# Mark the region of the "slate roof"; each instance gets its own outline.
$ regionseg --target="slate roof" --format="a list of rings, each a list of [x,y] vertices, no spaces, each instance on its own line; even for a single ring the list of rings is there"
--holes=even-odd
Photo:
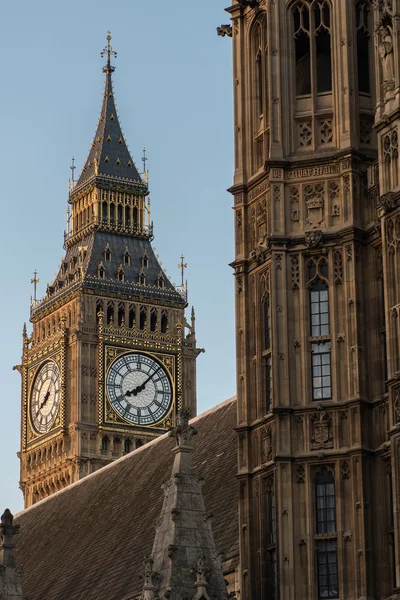
[[[78,189],[96,175],[111,178],[122,179],[137,183],[141,183],[141,179],[125,141],[119,121],[114,98],[111,69],[105,69],[106,77],[103,102],[99,121],[89,154],[81,174],[77,183],[76,189]]]
[[[159,263],[149,240],[137,238],[132,236],[100,231],[94,231],[68,249],[66,254],[63,258],[58,272],[52,284],[48,286],[45,297],[31,307],[31,317],[38,317],[56,302],[73,291],[81,289],[88,289],[107,294],[122,294],[129,297],[134,301],[138,298],[150,301],[159,301],[164,305],[183,307],[187,306],[187,299],[173,285]],[[118,281],[118,272],[121,262],[125,277],[124,281]],[[124,255],[127,248],[130,256],[130,265],[124,264]],[[105,261],[105,250],[107,246],[111,252],[111,261]],[[98,269],[101,263],[105,270],[104,278],[100,278]],[[142,258],[145,253],[148,259],[148,267],[142,267]],[[158,278],[159,274],[163,275],[164,287],[160,288],[158,284]],[[139,276],[142,271],[146,277],[145,284],[141,283]]]
[[[33,600],[128,600],[139,595],[143,585],[143,558],[151,553],[156,523],[161,511],[163,495],[160,485],[169,475],[173,462],[174,440],[165,435],[91,475],[18,514],[14,520],[21,528],[16,540],[17,565],[23,569],[22,582],[23,594]],[[236,476],[236,399],[231,399],[192,420],[199,432],[195,439],[194,462],[196,472],[205,478],[203,492],[206,510],[215,514],[212,525],[216,546],[219,552],[227,553],[237,542],[238,535],[237,514],[238,494]]]

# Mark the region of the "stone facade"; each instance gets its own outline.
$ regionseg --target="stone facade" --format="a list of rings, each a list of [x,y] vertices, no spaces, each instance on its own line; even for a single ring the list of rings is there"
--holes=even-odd
[[[400,0],[281,0],[238,0],[228,9],[233,23],[218,30],[219,35],[232,37],[233,57],[235,153],[234,197],[236,306],[239,473],[240,490],[239,517],[241,569],[240,600],[386,599],[400,597],[400,313],[399,245],[400,229],[398,130],[400,122]]]

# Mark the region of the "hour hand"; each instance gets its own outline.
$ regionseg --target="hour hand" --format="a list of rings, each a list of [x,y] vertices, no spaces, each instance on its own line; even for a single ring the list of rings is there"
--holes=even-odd
[[[145,383],[144,383],[131,390],[129,390],[124,394],[129,397],[133,395],[134,396],[136,396],[139,392],[143,391],[145,387]]]
[[[40,406],[40,409],[42,409],[45,405],[50,396],[50,391],[47,391],[47,392]]]

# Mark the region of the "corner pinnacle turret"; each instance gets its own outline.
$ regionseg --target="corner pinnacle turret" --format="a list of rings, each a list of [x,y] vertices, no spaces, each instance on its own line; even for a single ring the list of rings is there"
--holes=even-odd
[[[111,63],[111,57],[118,55],[110,44],[112,37],[108,31],[107,40],[107,45],[101,53],[102,57],[107,57],[106,65],[102,68],[106,76],[103,102],[98,125],[90,151],[75,189],[80,188],[94,178],[98,177],[132,183],[144,188],[148,187],[142,181],[125,141],[119,121],[115,103],[112,82],[112,74],[116,69]]]

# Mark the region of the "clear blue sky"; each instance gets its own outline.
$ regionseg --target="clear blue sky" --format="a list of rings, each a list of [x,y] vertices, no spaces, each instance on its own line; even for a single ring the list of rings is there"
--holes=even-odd
[[[189,300],[196,307],[198,344],[207,350],[198,358],[198,389],[199,413],[235,394],[233,275],[228,263],[233,260],[233,235],[232,198],[225,190],[233,183],[231,39],[216,36],[216,26],[230,21],[224,10],[228,0],[205,0],[201,2],[153,0],[120,0],[115,3],[98,0],[59,2],[21,0],[1,3],[0,12],[2,27],[2,92],[0,96],[1,133],[0,154],[2,233],[0,316],[0,453],[2,465],[0,481],[0,511],[7,506],[14,512],[22,508],[22,495],[18,488],[19,464],[16,454],[20,441],[20,375],[11,368],[20,362],[23,321],[28,321],[32,271],[36,268],[40,276],[39,296],[44,294],[47,282],[52,280],[63,255],[63,236],[71,156],[75,155],[79,172],[89,150],[96,127],[103,94],[102,51],[107,30],[111,30],[118,57],[115,61],[114,88],[121,123],[132,154],[140,169],[143,146],[148,149],[152,211],[155,228],[154,246],[171,278],[179,283],[178,261],[182,251],[188,264]]]

